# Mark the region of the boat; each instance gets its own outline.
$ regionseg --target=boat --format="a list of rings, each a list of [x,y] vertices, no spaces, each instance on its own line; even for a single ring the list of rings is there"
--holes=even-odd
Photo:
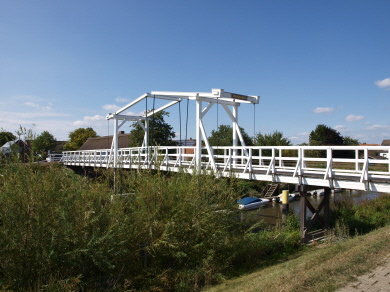
[[[318,189],[313,191],[312,192],[312,196],[324,196],[325,192],[325,190],[323,189]]]
[[[248,210],[260,208],[263,205],[271,201],[269,200],[271,199],[259,198],[249,197],[245,197],[241,199],[236,202],[240,205],[237,207],[241,210]]]
[[[281,194],[277,196],[275,196],[271,199],[275,202],[279,202],[282,203],[282,194]],[[288,198],[289,202],[293,201],[295,198],[299,196],[299,194],[289,194]]]

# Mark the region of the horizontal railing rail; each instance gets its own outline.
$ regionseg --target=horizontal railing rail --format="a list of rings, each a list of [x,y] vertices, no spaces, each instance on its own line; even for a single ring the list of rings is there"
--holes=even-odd
[[[390,192],[390,160],[377,155],[383,153],[390,158],[390,146],[269,146],[231,147],[225,146],[211,147],[211,152],[202,147],[200,160],[195,158],[196,147],[182,146],[161,146],[145,148],[138,147],[118,149],[116,157],[116,167],[123,168],[159,169],[170,171],[177,171],[181,169],[209,171],[216,175],[223,176],[233,175],[245,179],[304,184],[315,183],[326,186],[335,187],[348,186],[352,189],[370,189]],[[63,153],[61,161],[66,165],[114,168],[114,151],[110,149],[101,149],[99,150],[67,151]]]

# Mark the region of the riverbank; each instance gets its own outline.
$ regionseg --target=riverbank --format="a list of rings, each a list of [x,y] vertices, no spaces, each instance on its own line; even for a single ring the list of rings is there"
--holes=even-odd
[[[350,239],[339,241],[335,241],[324,243],[317,243],[306,248],[301,252],[290,257],[286,261],[238,278],[227,281],[222,284],[206,290],[207,292],[230,291],[317,291],[336,291],[357,280],[357,276],[362,275],[373,270],[377,267],[383,265],[390,254],[390,246],[388,243],[390,239],[390,225],[361,236],[356,236]]]
[[[299,223],[296,215],[289,216],[285,225],[270,226],[261,219],[251,223],[241,220],[236,201],[242,194],[242,181],[233,178],[219,179],[210,176],[144,171],[117,171],[114,176],[112,170],[102,170],[93,178],[78,175],[59,164],[48,166],[37,164],[5,164],[0,167],[0,290],[15,291],[170,291],[197,291],[235,277],[296,258],[308,247],[300,244]],[[333,242],[345,240],[352,234],[365,234],[382,226],[390,225],[390,195],[385,195],[355,206],[350,200],[338,202],[332,212]],[[316,263],[324,261],[315,257],[312,262],[304,263],[307,274],[312,275]],[[279,279],[290,274],[298,278],[293,270],[271,276],[270,280],[277,284]],[[332,259],[340,250],[333,250],[323,259]],[[320,278],[325,273],[321,270],[316,276]],[[374,252],[373,246],[369,246],[370,252]]]

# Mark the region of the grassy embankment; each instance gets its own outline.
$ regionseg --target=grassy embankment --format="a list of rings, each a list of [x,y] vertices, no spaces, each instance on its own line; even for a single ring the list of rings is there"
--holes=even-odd
[[[306,247],[300,251],[287,257],[284,261],[231,280],[207,290],[211,292],[224,291],[333,291],[344,286],[358,275],[364,274],[382,263],[385,258],[390,254],[390,198],[388,194],[371,201],[366,200],[354,207],[351,200],[338,201],[332,214],[333,228],[328,232],[326,241],[322,243],[316,243]]]
[[[209,292],[213,292],[222,291],[226,292],[233,291],[282,291],[334,291],[344,286],[349,282],[353,281],[357,275],[363,274],[371,270],[382,263],[386,257],[390,255],[390,226],[386,226],[365,235],[354,237],[345,241],[318,244],[307,248],[303,251],[292,256],[289,260],[226,282],[207,290]]]
[[[250,229],[239,221],[235,201],[242,192],[247,191],[247,183],[234,179],[216,179],[211,176],[192,176],[182,173],[168,175],[157,172],[118,171],[116,178],[116,190],[120,193],[128,193],[127,197],[113,194],[113,181],[112,171],[104,171],[94,180],[79,176],[60,165],[45,166],[37,164],[3,164],[0,168],[0,290],[19,291],[43,291],[98,290],[196,291],[235,276],[269,266],[294,254],[303,248],[299,243],[299,226],[295,216],[290,216],[287,226],[271,228],[260,222]],[[390,200],[387,196],[362,208],[353,208],[346,203],[334,214],[339,216],[338,230],[342,230],[338,238],[345,236],[347,223],[352,231],[364,232],[389,223]]]

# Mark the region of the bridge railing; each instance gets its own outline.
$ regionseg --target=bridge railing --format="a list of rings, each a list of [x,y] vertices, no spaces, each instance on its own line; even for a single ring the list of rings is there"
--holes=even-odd
[[[242,178],[257,179],[256,175],[268,176],[283,175],[295,178],[315,176],[320,177],[324,180],[330,180],[341,176],[346,179],[364,182],[375,179],[390,180],[390,160],[369,155],[375,152],[383,152],[390,158],[390,146],[384,146],[267,146],[261,147],[257,146],[247,147],[212,147],[211,154],[207,152],[206,148],[202,149],[200,162],[195,159],[195,147],[183,146],[162,146],[158,147],[140,148],[122,148],[117,151],[117,167],[126,168],[159,168],[163,170],[177,171],[181,168],[211,170],[222,173],[234,173]],[[64,164],[97,167],[114,167],[114,152],[110,149],[100,149],[102,150],[65,151],[61,160]]]

